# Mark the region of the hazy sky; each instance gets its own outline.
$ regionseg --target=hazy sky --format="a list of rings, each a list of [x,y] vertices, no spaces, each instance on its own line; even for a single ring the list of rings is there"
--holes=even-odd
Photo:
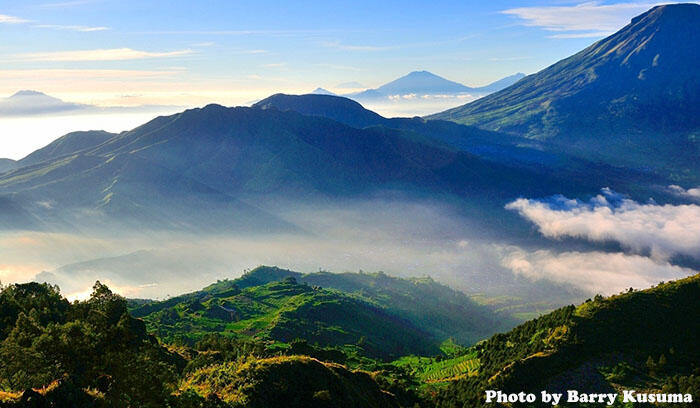
[[[204,2],[175,0],[31,0],[27,1],[0,1],[0,96],[8,96],[20,89],[36,89],[71,101],[109,105],[131,105],[145,103],[196,105],[214,101],[227,104],[242,104],[275,91],[304,92],[319,86],[332,89],[351,80],[371,88],[413,70],[424,69],[469,85],[484,84],[516,72],[533,73],[624,26],[630,18],[652,7],[651,2],[495,1],[321,1],[213,0]]]

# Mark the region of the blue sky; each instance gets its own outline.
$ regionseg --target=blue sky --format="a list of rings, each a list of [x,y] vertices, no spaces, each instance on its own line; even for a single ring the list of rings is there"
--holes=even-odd
[[[533,73],[575,52],[625,25],[630,18],[655,5],[649,2],[497,1],[297,1],[226,1],[36,0],[32,1],[0,1],[0,95],[9,95],[20,89],[36,89],[74,101],[110,105],[156,103],[195,105],[213,101],[230,104],[241,103],[278,91],[301,92],[320,86],[334,90],[343,82],[354,81],[371,88],[414,70],[424,69],[468,85],[481,85],[517,72]]]

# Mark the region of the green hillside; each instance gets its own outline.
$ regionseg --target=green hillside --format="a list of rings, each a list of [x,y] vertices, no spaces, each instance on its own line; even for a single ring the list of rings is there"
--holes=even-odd
[[[401,278],[390,276],[382,272],[372,273],[363,272],[357,273],[332,273],[324,271],[314,273],[304,274],[275,267],[262,266],[250,271],[234,281],[224,281],[208,286],[204,291],[226,291],[232,285],[243,288],[269,283],[292,277],[299,282],[328,289],[334,289],[354,296],[376,305],[404,319],[408,320],[440,341],[452,338],[463,344],[472,344],[491,335],[497,331],[512,328],[517,322],[504,313],[495,313],[491,307],[480,305],[463,293],[452,289],[435,281],[431,277],[413,278]]]
[[[474,347],[481,365],[477,376],[459,380],[438,395],[437,406],[444,407],[479,406],[483,403],[484,389],[494,389],[511,392],[547,390],[551,392],[566,392],[569,388],[587,392],[629,389],[689,393],[700,396],[700,350],[697,346],[700,338],[700,274],[674,282],[664,283],[647,290],[629,292],[607,298],[598,297],[577,307],[569,306],[528,322],[504,334],[498,334]]]
[[[292,277],[282,281],[238,290],[234,288],[226,292],[213,293],[179,303],[143,317],[149,329],[161,339],[170,342],[186,339],[186,343],[192,344],[209,333],[219,333],[257,341],[275,341],[287,343],[299,338],[324,346],[358,345],[365,354],[374,357],[389,358],[411,353],[422,354],[434,354],[440,350],[428,335],[409,322],[389,314],[384,310],[364,301],[336,291],[321,289],[297,283]],[[140,315],[140,310],[136,309],[133,314]]]
[[[210,333],[220,333],[258,341],[289,342],[297,338],[323,346],[351,346],[365,355],[377,358],[395,358],[407,354],[430,355],[440,354],[439,344],[452,336],[463,344],[470,344],[493,333],[511,321],[471,301],[466,295],[439,284],[428,278],[416,279],[399,279],[382,274],[353,273],[335,274],[324,272],[304,275],[299,273],[273,267],[259,267],[235,280],[218,282],[200,291],[159,302],[135,305],[131,313],[146,320],[148,328],[160,338],[170,342],[191,344]]]

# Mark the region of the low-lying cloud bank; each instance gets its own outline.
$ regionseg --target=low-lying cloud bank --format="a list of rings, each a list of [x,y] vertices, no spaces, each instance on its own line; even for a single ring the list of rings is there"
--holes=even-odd
[[[586,202],[561,196],[557,196],[547,199],[528,199],[522,198],[509,203],[506,208],[517,212],[522,216],[536,225],[541,233],[548,238],[574,237],[599,242],[615,241],[636,254],[649,254],[655,261],[664,261],[675,255],[682,255],[700,259],[700,206],[694,204],[676,205],[659,205],[653,202],[642,204],[619,195],[608,189],[603,189],[601,194]]]
[[[514,249],[502,259],[502,265],[517,274],[535,281],[544,279],[560,283],[572,284],[591,293],[612,294],[631,287],[638,289],[646,288],[662,281],[673,280],[695,274],[693,270],[672,265],[667,262],[658,262],[644,256],[619,253],[589,252],[572,252],[556,253],[546,250],[540,250],[533,252],[528,252],[518,249]]]

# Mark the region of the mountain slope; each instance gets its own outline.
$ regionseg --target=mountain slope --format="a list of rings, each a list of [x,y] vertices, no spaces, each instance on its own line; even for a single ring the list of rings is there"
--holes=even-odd
[[[152,329],[165,339],[180,335],[196,338],[204,333],[220,332],[271,339],[288,342],[300,337],[312,343],[339,346],[354,344],[363,336],[362,348],[367,355],[383,357],[407,354],[436,354],[439,344],[452,337],[463,344],[471,344],[513,323],[508,317],[495,314],[491,309],[478,305],[463,294],[435,282],[431,279],[400,279],[381,274],[332,273],[324,272],[304,274],[273,267],[259,267],[232,281],[221,281],[194,293],[180,296],[164,301],[141,305],[132,310],[133,315],[144,318]]]
[[[292,277],[299,282],[314,286],[333,289],[359,297],[376,304],[392,313],[412,322],[418,327],[429,333],[435,338],[442,341],[452,337],[463,344],[475,343],[497,330],[511,326],[514,322],[508,316],[495,314],[492,309],[477,304],[464,294],[441,284],[429,278],[416,278],[404,279],[389,276],[383,273],[339,273],[321,272],[304,274],[274,267],[261,266],[235,280],[235,285],[240,288],[256,286]],[[215,290],[215,284],[204,290]]]
[[[312,358],[301,356],[262,359],[244,364],[232,363],[213,365],[193,373],[184,381],[183,388],[196,390],[201,395],[217,394],[224,401],[235,407],[281,407],[300,408],[315,407],[342,408],[347,407],[392,408],[399,406],[394,396],[382,390],[367,372],[352,372],[342,365],[322,362]],[[225,383],[219,380],[226,377]]]
[[[400,318],[370,303],[342,293],[299,284],[292,277],[282,281],[241,289],[231,284],[226,291],[205,291],[180,297],[176,303],[172,300],[143,306],[132,311],[135,316],[142,316],[151,330],[167,342],[182,336],[197,341],[207,333],[220,333],[245,339],[275,341],[289,343],[296,339],[303,339],[322,346],[356,346],[366,355],[377,358],[394,358],[404,354],[433,354],[439,352],[438,344],[411,322]],[[158,308],[158,312],[144,313]]]
[[[108,219],[154,228],[193,228],[201,224],[215,228],[244,227],[267,231],[284,228],[285,223],[247,204],[264,199],[306,200],[310,197],[342,197],[367,195],[382,191],[400,191],[407,194],[444,194],[465,197],[478,203],[480,197],[489,197],[494,206],[501,207],[501,201],[524,194],[538,196],[569,192],[580,187],[563,176],[515,168],[485,160],[415,132],[408,126],[398,130],[379,126],[357,129],[326,118],[305,116],[295,112],[256,108],[228,108],[212,105],[153,120],[133,130],[110,138],[97,146],[0,175],[0,194],[17,203],[22,202],[25,210],[48,223],[63,226],[78,223],[96,225]],[[191,211],[196,208],[209,208],[210,212]],[[596,192],[599,186],[591,186],[587,190]]]
[[[11,159],[1,158],[0,161],[0,173],[2,173],[13,169],[17,166],[17,162],[16,161]]]
[[[496,162],[514,169],[519,169],[524,173],[535,172],[541,174],[544,180],[556,175],[571,181],[570,187],[586,183],[593,179],[598,185],[617,186],[622,191],[637,189],[643,184],[663,182],[646,172],[627,168],[621,169],[615,164],[607,165],[575,157],[567,152],[546,150],[541,142],[500,132],[495,132],[442,120],[427,120],[420,118],[385,118],[347,98],[318,95],[297,95],[275,94],[253,106],[264,109],[274,108],[285,111],[290,110],[306,115],[326,117],[354,127],[382,126],[388,128],[415,133],[443,143],[455,149],[469,152],[487,160]]]
[[[700,80],[697,71],[700,61],[700,5],[677,4],[656,7],[632,20],[628,26],[578,53],[518,82],[512,86],[471,103],[428,117],[432,119],[446,119],[541,140],[546,140],[548,144],[592,158],[639,166],[663,167],[678,161],[687,168],[700,151],[697,136],[700,131]]]
[[[117,135],[116,134],[103,131],[79,131],[67,134],[57,139],[48,145],[40,149],[35,151],[17,162],[19,166],[27,166],[73,154],[96,146]]]
[[[697,340],[700,336],[700,274],[678,281],[660,284],[653,288],[641,291],[632,291],[607,298],[598,296],[577,307],[571,306],[563,308],[519,326],[508,333],[497,335],[475,347],[481,362],[478,376],[455,382],[438,397],[438,407],[479,406],[483,403],[485,389],[497,389],[506,392],[530,392],[545,389],[551,392],[565,392],[570,389],[586,392],[619,392],[623,389],[649,390],[698,394],[700,383],[695,380],[700,366],[700,354],[697,347]],[[688,390],[688,384],[694,383],[695,389]]]

